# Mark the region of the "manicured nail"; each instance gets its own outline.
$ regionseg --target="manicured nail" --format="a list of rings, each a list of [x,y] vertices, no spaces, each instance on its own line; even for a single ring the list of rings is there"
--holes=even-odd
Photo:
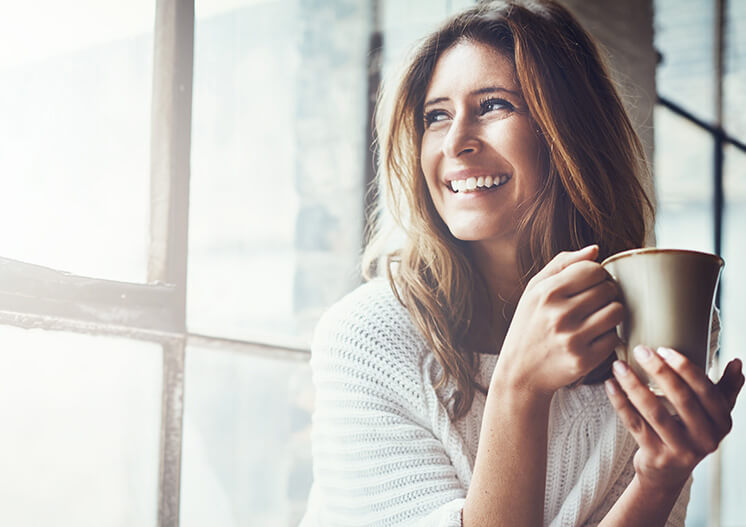
[[[616,360],[613,364],[613,369],[615,374],[622,376],[627,375],[628,371],[629,373],[629,368],[625,362],[618,360]]]
[[[604,384],[605,384],[606,391],[611,395],[616,395],[618,392],[614,382],[610,379],[607,379]]]
[[[650,349],[644,346],[639,345],[634,348],[633,352],[636,359],[640,362],[646,362],[651,358],[652,354]]]
[[[669,361],[673,358],[673,354],[671,348],[660,347],[657,349],[657,353],[664,361]]]

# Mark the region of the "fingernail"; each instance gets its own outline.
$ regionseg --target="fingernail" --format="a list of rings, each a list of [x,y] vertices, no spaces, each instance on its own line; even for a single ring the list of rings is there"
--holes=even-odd
[[[636,359],[640,362],[646,362],[651,358],[652,354],[650,349],[644,346],[639,345],[634,348],[633,352]]]
[[[657,349],[657,353],[663,360],[668,361],[673,357],[672,351],[670,348],[660,347]]]
[[[617,360],[613,363],[613,367],[614,373],[620,376],[624,376],[625,375],[629,372],[629,368],[626,363],[622,362],[624,361]]]
[[[614,383],[611,379],[607,379],[604,384],[605,384],[606,391],[611,395],[615,395],[619,392],[618,391]]]

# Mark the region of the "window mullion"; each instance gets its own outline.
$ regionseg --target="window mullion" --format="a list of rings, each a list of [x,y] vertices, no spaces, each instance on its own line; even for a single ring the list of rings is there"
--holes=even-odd
[[[158,522],[161,527],[177,527],[179,523],[179,498],[183,424],[184,373],[186,318],[186,286],[189,190],[194,22],[194,0],[156,0],[151,125],[151,193],[150,240],[148,278],[150,282],[162,282],[174,285],[176,292],[174,302],[170,307],[180,322],[182,337],[179,341],[163,346],[163,374],[160,452]]]

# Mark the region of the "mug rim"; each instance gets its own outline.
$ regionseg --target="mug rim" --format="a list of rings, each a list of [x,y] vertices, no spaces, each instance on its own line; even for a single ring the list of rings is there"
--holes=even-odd
[[[689,254],[695,256],[702,256],[710,258],[715,258],[718,262],[720,267],[724,267],[724,260],[717,254],[699,251],[684,249],[649,247],[648,247],[643,248],[639,248],[622,251],[608,257],[601,262],[601,265],[604,266],[609,263],[626,257],[638,254],[663,253],[672,253]]]

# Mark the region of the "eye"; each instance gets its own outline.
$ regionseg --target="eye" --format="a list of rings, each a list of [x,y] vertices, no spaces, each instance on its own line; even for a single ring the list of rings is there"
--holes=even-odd
[[[513,111],[515,108],[510,102],[504,99],[492,97],[487,99],[480,101],[480,115],[483,115],[489,112],[494,111],[502,110]]]
[[[436,123],[444,121],[448,119],[448,115],[445,111],[441,110],[433,110],[428,112],[424,115],[424,119],[425,127],[428,128],[432,125]]]

